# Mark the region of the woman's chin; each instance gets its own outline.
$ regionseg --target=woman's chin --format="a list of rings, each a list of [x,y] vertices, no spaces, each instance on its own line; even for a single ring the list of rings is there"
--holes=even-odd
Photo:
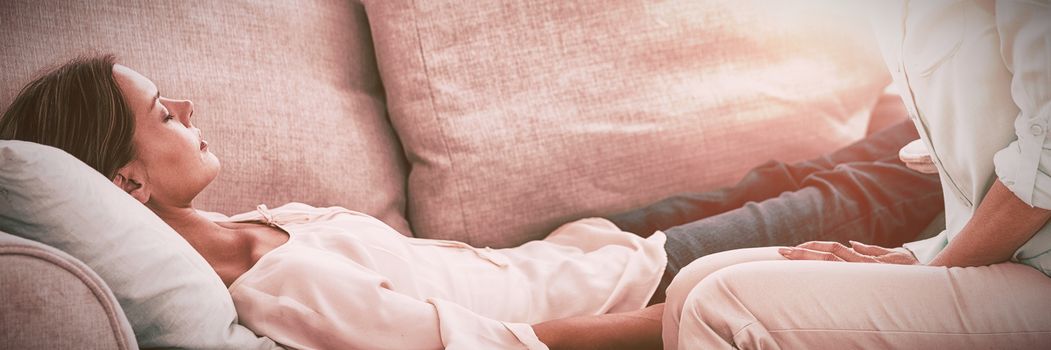
[[[215,168],[214,172],[218,173],[219,169],[221,169],[221,163],[217,156],[213,153],[207,150],[203,150],[201,156],[202,160],[205,165],[210,168]]]
[[[205,168],[204,172],[205,172],[204,178],[206,179],[202,187],[202,190],[215,181],[219,174],[221,170],[221,163],[215,155],[209,152],[204,155],[203,163]]]

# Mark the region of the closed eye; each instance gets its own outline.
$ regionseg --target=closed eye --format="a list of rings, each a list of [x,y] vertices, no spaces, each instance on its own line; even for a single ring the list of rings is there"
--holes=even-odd
[[[165,115],[163,119],[163,122],[166,122],[170,120],[174,119],[174,117],[173,115],[169,113],[165,113]]]

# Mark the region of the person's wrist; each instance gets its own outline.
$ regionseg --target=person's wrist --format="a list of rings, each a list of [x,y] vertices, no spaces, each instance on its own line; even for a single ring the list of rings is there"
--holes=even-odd
[[[910,250],[904,247],[899,247],[891,249],[894,251],[905,256],[908,260],[912,262],[913,265],[918,265],[922,264],[918,259],[914,253]]]
[[[539,323],[531,326],[538,340],[550,349],[559,349],[562,341],[560,338],[560,332],[557,332],[551,324],[551,320],[546,322]]]
[[[896,247],[898,248],[893,248],[892,250],[906,254],[907,254],[915,259],[916,257],[914,253],[910,250],[904,247]]]

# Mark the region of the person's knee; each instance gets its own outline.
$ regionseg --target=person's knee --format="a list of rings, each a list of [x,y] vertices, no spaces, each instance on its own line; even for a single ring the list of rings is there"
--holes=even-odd
[[[726,323],[732,313],[730,309],[739,305],[733,302],[734,298],[732,288],[726,287],[736,278],[734,265],[711,273],[699,282],[684,296],[678,316],[681,324],[689,324],[696,328],[703,328],[703,330],[694,330],[718,335],[724,338],[732,336],[731,324]]]
[[[677,272],[676,276],[671,282],[666,291],[666,310],[674,310],[682,304],[688,294],[703,280],[710,275],[720,270],[731,266],[754,261],[779,260],[784,260],[775,247],[761,247],[740,249],[722,252],[704,256],[688,264]]]
[[[665,312],[678,313],[688,294],[704,279],[710,274],[726,266],[720,263],[717,254],[702,257],[680,269],[666,290],[666,305]]]
[[[710,261],[708,265],[702,259],[684,268],[667,289],[667,300],[664,307],[663,324],[663,338],[666,348],[678,348],[680,333],[685,332],[688,337],[696,337],[702,334],[712,335],[708,322],[711,318],[708,308],[711,306],[708,297],[718,289],[713,285],[719,283],[710,278],[718,273],[720,266],[712,266]]]
[[[681,304],[680,318],[687,318],[707,324],[709,320],[713,319],[713,311],[721,298],[714,298],[726,291],[721,287],[725,282],[725,273],[721,273],[717,271],[699,282],[683,296],[683,300]]]
[[[762,327],[756,317],[759,310],[750,310],[747,295],[754,295],[754,290],[746,291],[762,285],[756,281],[767,278],[771,273],[777,273],[779,261],[752,261],[725,267],[710,273],[689,290],[684,297],[677,315],[679,323],[693,328],[692,332],[700,332],[692,336],[703,336],[716,337],[728,342],[741,330],[751,326]],[[666,306],[665,312],[673,311]],[[739,293],[743,291],[744,297]]]

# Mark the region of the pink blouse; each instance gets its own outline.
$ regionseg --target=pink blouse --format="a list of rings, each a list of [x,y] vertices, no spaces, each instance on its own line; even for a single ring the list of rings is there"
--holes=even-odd
[[[287,242],[263,256],[229,287],[241,324],[290,348],[307,349],[545,349],[529,325],[558,318],[635,310],[644,307],[655,290],[666,263],[663,232],[646,239],[621,231],[607,220],[595,218],[580,220],[560,227],[543,240],[508,249],[475,248],[460,242],[406,237],[375,218],[339,207],[317,208],[296,202],[270,210],[261,205],[256,211],[229,217],[228,221],[260,221],[283,229],[291,235]]]

